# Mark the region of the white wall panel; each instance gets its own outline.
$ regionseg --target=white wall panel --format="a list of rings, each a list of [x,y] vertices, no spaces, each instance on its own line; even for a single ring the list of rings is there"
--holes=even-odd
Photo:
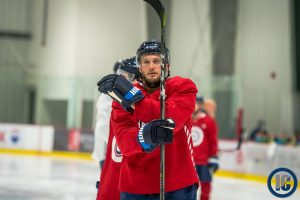
[[[211,87],[211,78],[212,70],[211,61],[212,57],[211,40],[211,27],[209,5],[209,0],[187,0],[189,1],[174,0],[172,3],[172,8],[170,20],[168,23],[170,27],[170,43],[169,45],[171,53],[171,71],[172,75],[177,75],[192,78],[199,88],[201,93],[204,94],[210,93]]]
[[[79,127],[81,122],[82,104],[84,99],[93,100],[96,92],[96,84],[99,79],[105,75],[112,72],[112,68],[115,62],[119,59],[135,55],[136,50],[141,42],[145,40],[146,31],[145,8],[145,2],[128,0],[124,1],[114,0],[91,0],[87,1],[79,0],[49,1],[47,21],[47,30],[46,45],[41,45],[42,34],[43,11],[44,1],[34,0],[34,12],[32,16],[34,37],[30,49],[30,61],[36,69],[33,77],[37,77],[35,81],[38,87],[38,93],[36,121],[39,123],[42,118],[45,111],[42,106],[42,102],[47,99],[66,99],[68,102],[68,127]]]
[[[244,96],[245,120],[245,125],[248,130],[254,127],[258,119],[265,119],[267,128],[271,133],[278,133],[282,131],[292,134],[293,130],[292,115],[292,78],[291,74],[292,64],[291,56],[292,52],[291,45],[290,8],[290,1],[272,0],[253,0],[249,1],[241,0],[239,4],[238,29],[237,37],[236,58],[237,74],[242,77],[242,84]],[[272,79],[272,73],[277,75]]]

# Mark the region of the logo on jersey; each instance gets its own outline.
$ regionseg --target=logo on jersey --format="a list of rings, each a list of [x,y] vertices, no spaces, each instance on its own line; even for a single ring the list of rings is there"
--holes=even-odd
[[[113,137],[112,146],[112,155],[111,153],[112,159],[113,161],[118,163],[122,162],[123,156],[121,152],[116,143],[116,141],[115,137]]]
[[[192,133],[192,137],[193,145],[194,147],[198,146],[202,143],[204,136],[203,130],[197,126],[193,126],[191,131]]]

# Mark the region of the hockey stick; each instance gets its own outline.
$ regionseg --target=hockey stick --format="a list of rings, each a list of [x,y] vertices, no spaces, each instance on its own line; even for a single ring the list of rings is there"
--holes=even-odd
[[[165,34],[166,18],[165,9],[160,0],[143,0],[145,1],[151,5],[159,16],[161,25],[161,48],[162,62],[162,66],[160,80],[160,111],[161,111],[160,115],[161,119],[165,119],[165,97],[166,99],[165,90],[165,79],[167,71],[166,67],[165,50]],[[165,198],[165,145],[161,143],[160,148],[160,200],[164,200]]]
[[[228,153],[238,151],[240,150],[243,142],[243,137],[241,134],[238,138],[237,144],[235,148],[229,149],[219,149],[219,152],[222,153]]]
[[[243,115],[244,113],[242,108],[238,109],[236,124],[236,128],[237,142],[237,146],[235,148],[229,149],[222,149],[218,150],[222,153],[223,152],[232,152],[239,151],[241,148],[243,142],[246,138],[246,132],[243,131]]]

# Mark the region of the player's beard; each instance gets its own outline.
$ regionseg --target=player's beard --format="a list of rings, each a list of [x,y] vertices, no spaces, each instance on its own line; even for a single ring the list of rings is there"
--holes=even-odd
[[[142,74],[143,83],[148,87],[154,89],[154,88],[158,88],[160,85],[160,77],[158,77],[158,78],[154,80],[150,80],[148,79],[143,75]]]

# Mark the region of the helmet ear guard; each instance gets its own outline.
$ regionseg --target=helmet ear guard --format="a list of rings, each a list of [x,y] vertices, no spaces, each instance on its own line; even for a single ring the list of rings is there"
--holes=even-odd
[[[165,54],[163,59],[165,59],[165,63],[168,65],[170,65],[170,54],[168,49],[166,48]]]
[[[198,103],[202,103],[203,104],[204,103],[204,99],[203,95],[199,94],[197,94],[196,97],[196,102]]]

